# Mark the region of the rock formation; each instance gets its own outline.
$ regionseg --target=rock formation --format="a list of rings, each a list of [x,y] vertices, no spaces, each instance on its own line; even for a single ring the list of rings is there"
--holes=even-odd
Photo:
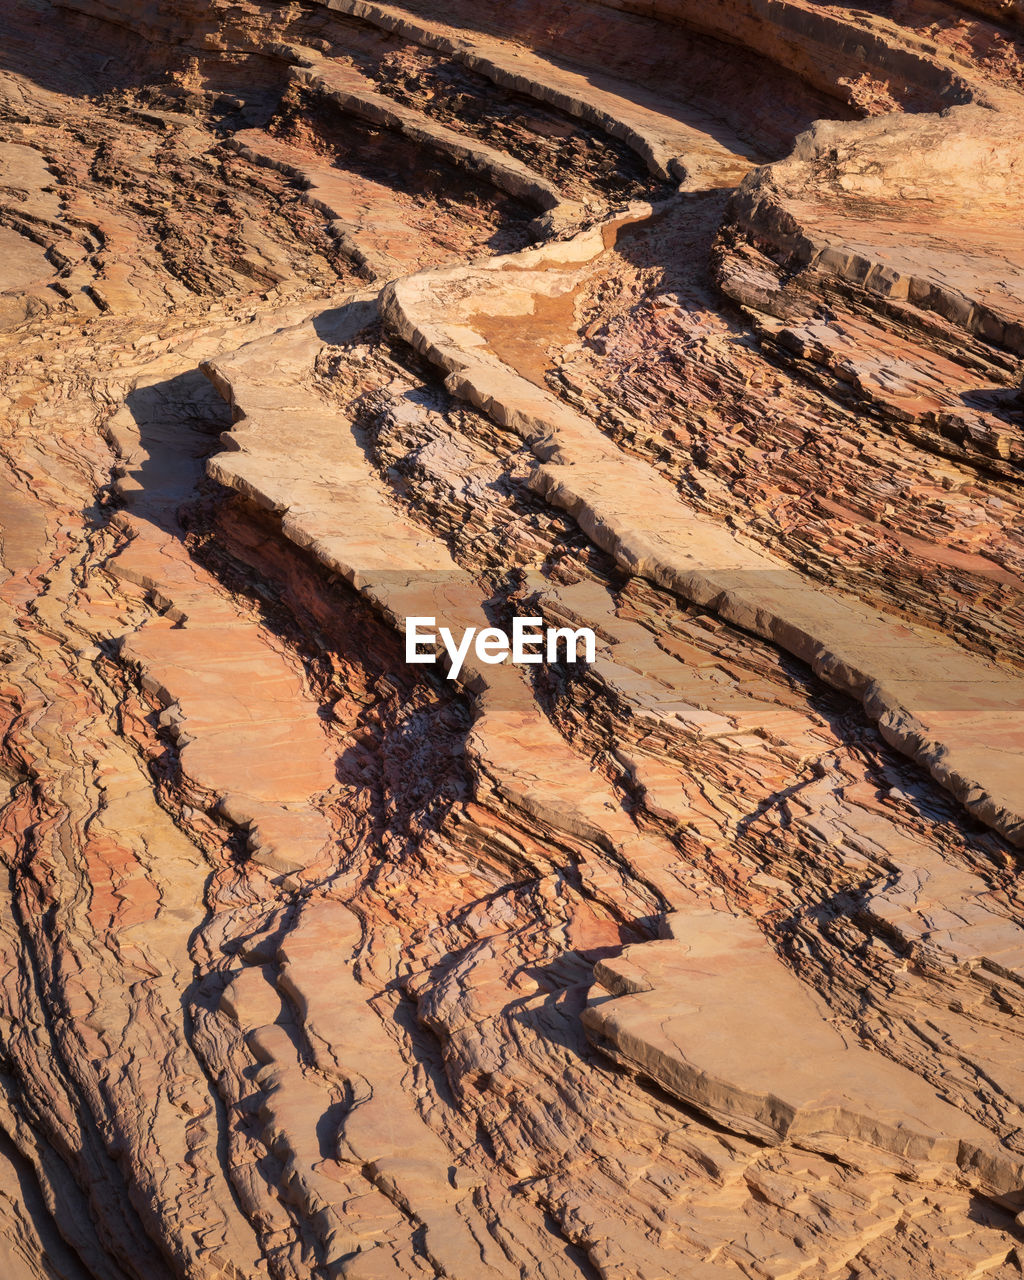
[[[1024,8],[1018,0],[720,0],[401,0],[13,0],[0,15],[0,801],[0,1277],[53,1280],[1011,1280],[1024,1266],[1024,596]],[[527,618],[596,634],[594,661],[415,665],[402,635],[411,616],[462,632]]]

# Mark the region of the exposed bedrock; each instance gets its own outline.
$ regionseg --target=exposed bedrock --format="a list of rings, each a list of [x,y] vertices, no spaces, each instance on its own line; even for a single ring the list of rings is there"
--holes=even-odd
[[[487,344],[489,310],[504,318],[537,309],[533,294],[568,293],[579,288],[581,272],[573,265],[598,259],[607,242],[599,233],[586,233],[578,239],[471,269],[460,269],[398,281],[385,291],[385,312],[397,332],[446,372],[446,385],[522,436],[542,464],[531,477],[531,486],[571,516],[621,566],[782,645],[843,691],[864,697],[866,707],[881,723],[888,739],[924,764],[974,811],[1017,844],[1024,842],[1024,796],[1020,791],[1022,759],[1014,753],[1014,734],[1024,712],[1024,680],[997,665],[980,662],[933,634],[835,596],[680,501],[671,483],[621,453],[595,424],[498,358]],[[977,726],[987,701],[993,717],[986,732]]]
[[[0,851],[0,1271],[14,1280],[311,1280],[595,1280],[1012,1280],[1024,1258],[1024,898],[1024,595],[1020,6],[981,0],[558,3],[19,0],[0,15]],[[407,617],[460,633],[539,617],[545,627],[595,631],[592,663],[554,652],[535,664],[405,661]]]
[[[1019,144],[1021,115],[973,106],[955,108],[935,118],[886,117],[850,124],[820,123],[800,138],[788,160],[759,170],[742,184],[732,204],[732,217],[753,243],[790,271],[805,269],[861,290],[866,300],[898,317],[901,311],[924,328],[934,312],[936,327],[943,321],[1017,358],[1024,354],[1024,314],[1021,309],[1020,265],[1015,252],[1024,182]],[[728,259],[722,283],[740,303],[746,300],[741,278],[730,291]],[[780,319],[796,319],[781,302],[773,309]],[[891,200],[895,188],[902,205],[894,218]],[[826,320],[820,345],[829,346]],[[862,388],[870,396],[875,389],[868,381]]]

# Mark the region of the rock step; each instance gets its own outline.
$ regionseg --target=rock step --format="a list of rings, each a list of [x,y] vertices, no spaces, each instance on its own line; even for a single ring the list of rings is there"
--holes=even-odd
[[[457,635],[469,627],[489,627],[481,586],[452,557],[442,540],[403,516],[375,474],[352,424],[315,392],[300,386],[328,335],[333,343],[348,341],[377,317],[376,301],[365,293],[311,323],[296,326],[207,363],[203,369],[241,416],[224,438],[229,450],[210,459],[207,472],[219,482],[281,517],[281,534],[352,585],[401,632],[406,617],[431,615]],[[508,802],[550,826],[609,851],[621,851],[643,842],[604,781],[576,756],[537,705],[529,685],[512,665],[484,665],[469,655],[457,680],[473,699],[477,713],[466,750],[479,775]],[[656,869],[650,872],[667,901],[689,894],[670,873]],[[670,847],[658,840],[654,865],[668,866],[677,859]]]
[[[419,1115],[406,1078],[409,1069],[352,969],[362,934],[360,920],[343,904],[320,896],[305,899],[270,965],[244,967],[222,994],[219,1010],[243,1031],[250,1051],[261,1065],[255,1077],[261,1093],[259,1111],[264,1145],[283,1161],[289,1194],[318,1225],[330,1275],[372,1275],[397,1278],[407,1273],[389,1257],[410,1221],[423,1232],[425,1253],[441,1273],[459,1280],[474,1280],[483,1264],[487,1274],[512,1279],[508,1262],[490,1242],[485,1224],[477,1218],[470,1200],[477,1180]],[[315,1072],[303,1067],[294,1042],[301,1036]]]
[[[360,0],[318,0],[332,10],[358,18],[427,48],[442,52],[496,84],[555,107],[598,128],[627,145],[642,158],[652,174],[663,179],[687,179],[699,173],[702,185],[734,185],[751,166],[745,145],[736,137],[722,143],[715,141],[717,135],[729,136],[722,126],[698,108],[670,102],[607,76],[578,73],[515,43],[433,21],[397,7]]]
[[[669,938],[627,948],[621,956],[597,962],[596,984],[582,1018],[589,1035],[599,1047],[726,1126],[772,1144],[787,1140],[828,1149],[828,1137],[852,1140],[914,1162],[954,1162],[994,1198],[1016,1212],[1024,1205],[1024,1160],[996,1142],[986,1129],[938,1097],[929,1085],[880,1055],[864,1050],[816,1015],[814,999],[795,976],[781,965],[773,975],[770,997],[766,999],[763,937],[753,924],[718,911],[669,917]]]
[[[657,888],[668,905],[676,942],[645,944],[596,972],[615,1001],[594,993],[584,1016],[597,1047],[642,1072],[720,1123],[757,1137],[834,1149],[829,1142],[865,1144],[899,1155],[911,1175],[918,1166],[957,1166],[986,1194],[1016,1208],[1021,1188],[1020,1164],[990,1133],[944,1101],[913,1073],[865,1050],[847,1051],[843,1037],[755,927],[724,909],[722,895],[698,872],[678,861],[668,840],[637,832],[610,790],[570,749],[537,706],[529,688],[511,667],[468,663],[459,681],[474,700],[477,716],[466,748],[478,776],[542,826],[598,846]],[[454,628],[485,623],[479,588],[436,538],[405,520],[385,493],[354,427],[310,386],[310,374],[325,343],[351,342],[375,318],[375,300],[365,294],[329,313],[207,363],[205,372],[233,405],[238,420],[224,438],[231,448],[208,463],[210,475],[282,518],[282,533],[354,586],[396,626],[411,614],[429,614]],[[724,985],[734,982],[757,1006],[757,1043],[770,1043],[775,1051],[754,1057],[764,1070],[751,1085],[747,1061],[723,1060],[723,1046],[748,1043],[718,999],[680,1000],[676,983],[677,951],[686,959],[693,950],[698,967],[721,955]],[[634,997],[622,1000],[635,954],[655,977],[649,984],[665,1006],[649,1017]],[[343,1148],[376,1166],[362,1123],[376,1120],[359,1106],[343,1129]],[[304,969],[306,986],[288,997],[304,1010],[323,994]],[[381,1188],[393,1186],[401,1203],[403,1165],[380,1165]],[[323,1016],[351,1002],[350,977],[340,973],[337,1000],[325,1002]],[[586,609],[586,601],[570,590],[568,608]],[[800,1066],[794,1069],[790,1048],[801,1044]],[[657,1029],[668,1018],[671,1034]]]
[[[565,201],[557,188],[521,162],[493,148],[434,121],[422,114],[372,90],[363,76],[348,65],[324,60],[311,68],[294,68],[292,80],[347,114],[399,133],[421,148],[436,152],[457,165],[485,178],[501,190],[556,217],[559,222],[578,221],[582,210],[572,202]]]
[[[266,643],[257,626],[226,606],[183,550],[161,545],[130,517],[120,522],[133,538],[108,567],[115,576],[159,593],[167,613],[121,639],[121,658],[140,672],[141,685],[165,708],[159,722],[178,743],[181,771],[190,785],[215,800],[220,817],[247,831],[247,843],[254,859],[278,874],[298,873],[317,863],[331,837],[331,825],[311,801],[334,787],[334,766],[326,740],[296,729],[316,722],[317,703],[306,693],[298,676]]]
[[[761,794],[770,806],[800,778],[799,795],[789,798],[786,826],[828,846],[825,856],[832,868],[849,867],[851,892],[863,902],[864,913],[915,953],[947,971],[967,971],[983,982],[996,982],[999,976],[1024,984],[1024,929],[981,876],[963,869],[924,838],[908,836],[890,816],[853,803],[846,789],[828,782],[837,743],[805,707],[781,707],[772,686],[761,682],[721,680],[729,660],[709,665],[715,650],[685,649],[672,655],[648,628],[618,615],[613,594],[598,583],[555,584],[541,579],[533,596],[539,612],[556,625],[589,625],[598,630],[597,661],[586,670],[584,701],[595,687],[605,705],[616,708],[615,721],[629,723],[635,737],[614,739],[614,752],[642,794],[643,809],[674,830],[696,829],[697,820],[686,782],[687,760],[634,751],[632,743],[643,743],[648,733],[684,735],[704,748],[712,743],[746,759],[756,777],[736,794],[737,813],[747,816]],[[702,840],[712,846],[717,864],[727,866],[742,835],[742,819],[734,824],[719,810],[715,821],[701,826]],[[808,783],[805,770],[821,764],[821,782]],[[862,853],[866,848],[876,854],[870,862]]]
[[[242,130],[225,140],[224,145],[254,164],[275,169],[299,181],[304,186],[306,202],[329,218],[331,230],[343,253],[372,278],[387,279],[408,270],[416,260],[408,236],[409,211],[386,186],[314,161],[303,151],[259,130]]]
[[[734,198],[731,213],[738,227],[760,246],[771,245],[774,257],[789,269],[803,267],[847,282],[883,303],[934,312],[958,328],[1019,357],[1024,354],[1024,280],[1019,211],[1024,192],[1017,169],[1022,110],[1017,102],[999,112],[977,105],[958,106],[939,117],[888,117],[843,124],[821,121],[798,139],[790,157],[748,175]],[[916,206],[914,219],[899,216],[880,196],[896,174]],[[844,155],[844,171],[837,179],[827,176],[837,149]],[[985,201],[986,217],[981,225],[974,214],[979,200]],[[911,146],[916,160],[908,173],[905,158]]]
[[[744,240],[721,254],[717,278],[724,292],[743,308],[766,348],[779,360],[800,370],[841,388],[851,388],[861,402],[876,408],[896,432],[927,439],[932,448],[951,458],[1013,480],[1024,461],[1024,433],[998,414],[978,407],[998,376],[1008,381],[994,351],[991,363],[963,358],[963,334],[951,326],[940,336],[960,350],[935,349],[941,339],[932,330],[922,331],[933,317],[903,304],[896,313],[866,310],[879,296],[868,287],[856,293],[857,307],[822,264],[808,264],[808,273],[794,277]],[[820,296],[809,291],[810,276],[828,297],[828,317],[822,319]],[[902,353],[897,372],[893,370],[892,349],[897,342]]]
[[[159,725],[177,743],[182,780],[203,807],[215,808],[219,817],[244,830],[254,860],[278,874],[300,873],[317,863],[332,837],[331,826],[315,803],[336,786],[335,763],[316,716],[320,707],[291,661],[268,638],[259,624],[226,598],[213,576],[195,562],[183,542],[176,513],[200,480],[211,437],[199,428],[161,422],[156,407],[142,429],[126,408],[107,422],[108,436],[117,443],[123,474],[114,488],[126,505],[111,521],[126,541],[104,566],[122,589],[130,583],[163,612],[119,637],[121,659],[137,671],[142,689],[163,708]],[[200,390],[209,390],[196,374]]]
[[[606,245],[601,230],[593,230],[568,241],[493,259],[478,266],[435,271],[392,282],[384,291],[384,315],[389,328],[446,373],[446,387],[518,433],[542,463],[531,483],[544,497],[573,516],[588,535],[630,573],[638,574],[783,647],[805,662],[830,685],[860,699],[888,741],[922,765],[973,814],[1021,848],[1024,842],[1024,680],[922,627],[912,626],[825,589],[742,542],[726,528],[686,507],[668,482],[614,446],[596,425],[493,356],[474,321],[494,287],[501,288],[503,324],[511,327],[518,312],[528,327],[534,296],[553,292],[552,277],[561,271],[571,289],[576,265],[598,256]],[[638,205],[631,216],[646,216]]]

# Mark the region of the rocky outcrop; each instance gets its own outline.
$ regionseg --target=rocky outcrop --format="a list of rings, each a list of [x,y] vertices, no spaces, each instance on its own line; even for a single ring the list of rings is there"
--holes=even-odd
[[[989,4],[644,3],[316,0],[303,4],[27,0],[0,16],[0,399],[0,853],[6,869],[0,941],[0,1258],[15,1279],[407,1277],[1011,1280],[1021,1260],[1024,912],[1019,885],[1024,710],[1019,139],[1024,81],[1014,7]],[[489,662],[485,651],[406,662],[408,618],[463,634],[536,617],[544,627],[594,631],[593,661]]]
[[[1013,728],[1024,714],[1024,682],[995,665],[978,662],[924,630],[907,626],[832,595],[749,546],[722,526],[685,509],[669,485],[619,453],[590,422],[484,350],[487,326],[473,327],[474,318],[496,309],[501,317],[534,312],[533,280],[544,293],[570,294],[580,288],[580,273],[569,270],[575,261],[593,259],[605,243],[592,233],[568,245],[530,251],[519,260],[501,259],[476,273],[459,268],[431,277],[413,277],[388,288],[385,308],[399,335],[443,369],[447,386],[522,435],[542,463],[530,482],[548,500],[568,511],[586,533],[624,568],[783,646],[844,692],[863,697],[868,711],[881,722],[886,738],[925,765],[973,811],[1019,846],[1024,842],[1024,797],[1017,792],[1022,760],[1014,756]],[[978,723],[987,702],[995,718],[986,729]]]
[[[672,1094],[725,1125],[772,1143],[787,1140],[832,1150],[835,1137],[865,1144],[910,1160],[953,1160],[980,1176],[988,1191],[1018,1209],[1022,1198],[1019,1162],[996,1150],[984,1129],[956,1113],[912,1076],[852,1043],[814,1016],[808,991],[787,972],[765,986],[763,940],[758,931],[719,910],[668,918],[669,940],[648,943],[595,965],[596,990],[582,1018],[594,1041],[619,1060],[641,1071]],[[713,1019],[716,1026],[697,1029],[692,1024]]]

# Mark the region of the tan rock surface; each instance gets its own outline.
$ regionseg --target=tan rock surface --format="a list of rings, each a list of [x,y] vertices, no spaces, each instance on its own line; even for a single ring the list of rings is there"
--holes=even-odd
[[[19,1280],[310,1280],[314,1277],[560,1280],[1011,1280],[1022,1268],[1024,931],[1024,651],[1021,159],[1024,71],[1018,6],[990,3],[622,2],[270,0],[18,0],[0,15],[0,850],[0,1272]],[[403,633],[411,615],[460,631],[527,617],[597,632],[594,663],[407,665]]]

